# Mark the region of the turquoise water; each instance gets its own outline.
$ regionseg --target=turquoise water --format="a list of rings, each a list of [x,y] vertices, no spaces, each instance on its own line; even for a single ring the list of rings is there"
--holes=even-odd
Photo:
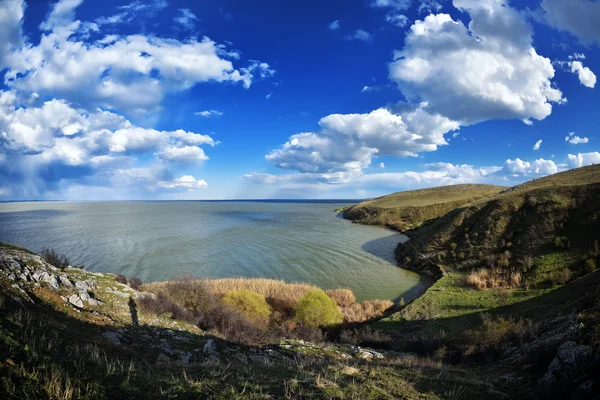
[[[72,263],[84,264],[89,271],[120,273],[141,278],[144,282],[170,279],[185,273],[214,278],[244,276],[282,279],[289,282],[309,282],[324,288],[347,287],[353,290],[359,299],[412,299],[429,283],[417,274],[397,267],[394,257],[394,249],[404,236],[382,228],[356,225],[338,217],[331,210],[348,204],[232,202],[33,202],[29,203],[0,203],[0,240],[38,251],[47,246],[69,256]]]

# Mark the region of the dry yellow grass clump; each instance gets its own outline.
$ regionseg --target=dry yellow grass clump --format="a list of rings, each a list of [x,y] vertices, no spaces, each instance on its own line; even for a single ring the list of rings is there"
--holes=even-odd
[[[466,278],[467,284],[468,284],[474,287],[478,290],[494,289],[505,288],[518,288],[521,284],[522,276],[520,272],[504,273],[494,269],[481,269],[476,271],[472,271]]]

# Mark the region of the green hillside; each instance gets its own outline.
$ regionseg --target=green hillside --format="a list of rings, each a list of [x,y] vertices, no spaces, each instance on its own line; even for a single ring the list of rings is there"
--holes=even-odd
[[[354,206],[349,207],[342,211],[343,216],[358,223],[364,224],[386,226],[402,231],[415,228],[426,222],[437,218],[454,209],[465,205],[477,200],[499,193],[504,187],[490,185],[464,184],[416,190],[395,193],[366,201]]]

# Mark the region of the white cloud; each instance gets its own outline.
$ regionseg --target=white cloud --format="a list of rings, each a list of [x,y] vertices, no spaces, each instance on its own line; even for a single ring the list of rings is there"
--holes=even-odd
[[[452,134],[452,138],[458,138],[456,137],[460,136],[461,132],[456,132]]]
[[[9,63],[8,59],[14,51],[20,47],[22,43],[21,23],[24,12],[24,4],[22,0],[3,0],[0,4],[0,73]]]
[[[193,176],[189,175],[184,175],[179,178],[169,181],[162,181],[158,182],[157,187],[165,189],[185,189],[191,191],[191,190],[202,189],[208,187],[207,181],[201,180],[196,180]]]
[[[340,20],[336,20],[332,22],[328,25],[328,28],[333,31],[336,30],[338,30],[340,27]]]
[[[584,44],[590,44],[595,43],[600,46],[600,24],[597,23],[600,18],[600,2],[587,0],[542,0],[537,16],[551,26],[560,31],[568,32],[575,36]]]
[[[214,110],[205,110],[203,111],[199,111],[194,114],[202,117],[221,117],[224,113],[220,111]]]
[[[385,167],[385,165],[382,161],[379,165],[379,168],[384,169]]]
[[[167,146],[157,153],[157,157],[163,160],[167,161],[183,163],[191,163],[208,160],[208,158],[202,148],[195,146],[184,146],[180,147],[174,146]]]
[[[272,93],[268,93],[265,97],[265,99],[269,100],[272,96]]]
[[[534,144],[533,149],[535,151],[536,151],[540,149],[542,142],[542,140],[539,140]]]
[[[366,85],[361,89],[361,93],[368,92],[368,91],[372,91],[374,89],[370,86]]]
[[[577,136],[574,132],[570,132],[565,138],[565,141],[571,144],[585,144],[589,142],[589,139],[586,137],[581,137]]]
[[[515,176],[548,175],[559,172],[559,168],[554,161],[541,158],[532,162],[524,161],[518,158],[514,159],[516,160],[507,159],[501,171],[505,174]]]
[[[91,28],[89,24],[74,20],[75,10],[80,0],[63,0],[56,3],[47,20],[41,25],[45,32],[38,45],[29,44],[12,53],[5,80],[7,85],[24,93],[37,93],[43,96],[60,97],[90,109],[98,107],[135,111],[156,110],[166,94],[185,90],[203,82],[238,82],[248,89],[255,79],[271,77],[275,72],[268,64],[252,60],[246,68],[235,68],[231,60],[239,59],[239,54],[205,37],[201,41],[191,38],[184,41],[140,35],[114,35],[94,41],[78,39]],[[131,8],[146,6],[132,3]]]
[[[357,40],[361,41],[368,42],[372,40],[372,34],[362,29],[358,29],[351,35],[347,35],[346,38],[348,40]]]
[[[432,13],[437,13],[441,11],[443,7],[440,1],[436,0],[419,0],[419,4],[418,11],[420,14],[425,13],[429,14]]]
[[[374,0],[371,2],[371,6],[377,8],[392,8],[396,10],[407,10],[412,5],[412,0]]]
[[[435,151],[438,146],[448,144],[444,138],[445,133],[458,128],[458,124],[441,116],[429,113],[424,103],[418,108],[396,116],[385,109],[378,109],[366,114],[333,114],[323,118],[319,122],[321,130],[317,132],[310,132],[293,135],[280,149],[274,150],[265,158],[281,168],[307,172],[329,173],[343,171],[358,171],[369,166],[373,157],[386,155],[402,157],[415,156],[420,152]]]
[[[0,95],[0,148],[6,156],[0,162],[0,180],[14,183],[14,194],[29,197],[39,197],[49,190],[56,190],[60,182],[71,181],[81,185],[89,177],[94,177],[109,184],[118,175],[146,185],[153,184],[157,179],[141,179],[138,156],[155,154],[153,158],[145,157],[147,163],[160,163],[164,160],[170,163],[189,163],[209,159],[200,146],[205,145],[213,146],[219,144],[209,136],[181,130],[163,131],[136,126],[119,114],[98,109],[90,112],[75,108],[63,100],[50,100],[38,107],[20,108],[15,93],[3,91]],[[155,170],[154,177],[167,177],[169,173],[165,166]]]
[[[179,9],[180,15],[173,20],[178,23],[186,29],[190,30],[194,29],[196,21],[198,21],[198,19],[194,13],[188,8]]]
[[[576,73],[582,85],[590,88],[594,88],[596,83],[596,77],[594,73],[587,67],[583,66],[582,62],[578,61],[570,62],[571,72]]]
[[[569,168],[576,168],[596,164],[600,164],[600,152],[591,152],[589,153],[578,153],[577,155],[569,154],[568,157],[568,164]]]
[[[568,58],[571,59],[586,59],[586,58],[585,54],[581,53],[574,53],[573,55],[569,55]]]
[[[393,25],[400,27],[404,27],[408,25],[409,21],[408,17],[402,14],[398,14],[393,12],[389,12],[385,17],[387,22]]]
[[[504,0],[477,1],[473,0],[455,0],[453,5],[469,14],[471,18],[468,28],[459,20],[453,20],[449,14],[428,15],[423,21],[416,21],[406,37],[404,49],[396,52],[393,62],[389,66],[390,78],[397,83],[403,94],[413,101],[427,101],[431,110],[466,125],[492,119],[517,119],[529,122],[531,118],[539,120],[546,118],[552,111],[552,104],[565,102],[561,92],[552,85],[554,69],[550,60],[537,54],[532,45],[531,28],[522,14],[507,5]]]

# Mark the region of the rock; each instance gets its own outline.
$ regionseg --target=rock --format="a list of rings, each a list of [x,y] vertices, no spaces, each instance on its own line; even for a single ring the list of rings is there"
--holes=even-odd
[[[192,356],[193,355],[189,352],[185,352],[180,355],[180,361],[184,364],[189,364]]]
[[[56,290],[60,288],[60,279],[58,276],[54,275],[50,275],[50,280],[49,284],[51,287],[52,288]]]
[[[539,383],[542,387],[548,387],[563,379],[574,379],[578,373],[590,363],[592,354],[592,347],[584,345],[577,345],[573,340],[562,344],[559,348],[555,357],[549,366],[547,372],[542,378]]]
[[[85,290],[78,292],[79,298],[83,301],[87,301],[91,298],[89,294],[89,293]]]
[[[75,288],[79,290],[80,291],[85,291],[90,290],[90,286],[88,282],[84,281],[75,281]]]
[[[106,332],[105,332],[101,335],[103,336],[114,344],[117,345],[121,345],[121,341],[122,337],[118,332],[108,331]]]
[[[580,384],[575,391],[571,397],[572,400],[577,400],[590,399],[592,396],[593,391],[594,393],[594,381],[590,379],[588,379],[588,380]]]
[[[67,288],[71,288],[73,287],[73,283],[67,278],[65,277],[61,277],[60,280],[61,285]]]
[[[101,301],[93,298],[89,298],[88,300],[88,304],[91,306],[99,306],[104,304],[105,303]]]
[[[69,296],[68,295],[68,300],[71,305],[81,308],[83,308],[83,302],[79,296],[79,294],[73,294]]]
[[[211,354],[217,354],[217,347],[215,341],[212,339],[208,339],[208,340],[205,344],[203,350],[204,353]]]

